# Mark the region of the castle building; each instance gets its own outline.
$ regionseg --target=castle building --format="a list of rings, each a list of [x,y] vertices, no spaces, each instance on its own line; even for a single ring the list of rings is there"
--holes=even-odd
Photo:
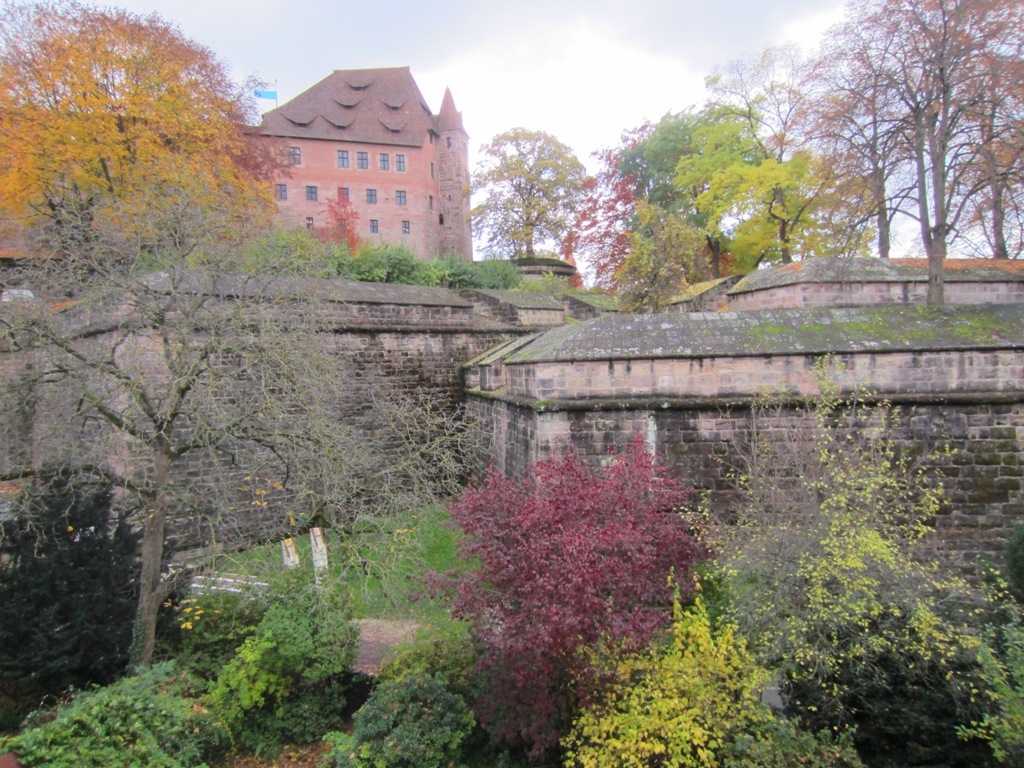
[[[466,260],[472,260],[469,205],[468,136],[449,89],[445,91],[439,113],[435,115],[426,103],[408,67],[336,71],[295,98],[265,114],[258,132],[280,143],[288,167],[273,180],[280,221],[315,228],[336,226],[327,216],[327,202],[345,196],[358,216],[356,231],[361,241],[406,245],[418,258],[428,259],[450,254]]]

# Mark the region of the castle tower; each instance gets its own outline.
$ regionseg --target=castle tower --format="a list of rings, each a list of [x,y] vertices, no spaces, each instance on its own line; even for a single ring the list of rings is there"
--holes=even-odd
[[[450,89],[446,89],[439,112],[435,119],[439,142],[437,153],[438,161],[438,182],[440,199],[438,222],[441,228],[441,251],[457,256],[468,261],[472,260],[471,232],[469,218],[469,194],[470,180],[468,162],[468,136],[463,125],[462,114],[456,108]]]

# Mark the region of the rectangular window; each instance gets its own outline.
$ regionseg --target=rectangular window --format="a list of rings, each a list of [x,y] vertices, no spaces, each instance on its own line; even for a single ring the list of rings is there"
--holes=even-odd
[[[377,234],[379,231],[378,219],[370,219],[370,230],[371,234]]]
[[[350,192],[348,187],[338,187],[338,199],[350,200]]]
[[[396,172],[406,172],[406,159],[404,154],[396,154]]]
[[[314,221],[313,217],[305,217],[305,225],[306,229],[313,229]]]
[[[395,200],[397,205],[404,206],[407,204],[407,196],[406,191],[400,190],[396,192],[396,196]]]
[[[357,167],[360,169],[368,169],[368,152],[357,152]]]
[[[431,179],[435,179],[435,167],[434,162],[430,162],[430,175]]]
[[[318,191],[317,186],[312,185],[308,185],[305,187],[306,193],[306,201],[317,201],[318,197]]]
[[[366,194],[366,202],[369,204],[376,204],[377,200],[377,189],[367,189]]]
[[[379,153],[379,169],[382,171],[388,171],[390,168],[390,161],[388,153]]]
[[[289,147],[288,151],[289,159],[289,164],[294,165],[301,165],[301,147]]]
[[[339,150],[337,153],[337,162],[338,168],[350,168],[350,158],[348,150]]]
[[[402,234],[410,234],[411,228],[410,221],[406,220],[402,220]]]
[[[287,199],[287,184],[275,184],[275,199],[283,201]]]

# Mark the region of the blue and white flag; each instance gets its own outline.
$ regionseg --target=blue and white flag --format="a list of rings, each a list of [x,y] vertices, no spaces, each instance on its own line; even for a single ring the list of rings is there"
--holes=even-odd
[[[277,91],[255,90],[254,94],[256,98],[265,99],[270,99],[277,100]]]

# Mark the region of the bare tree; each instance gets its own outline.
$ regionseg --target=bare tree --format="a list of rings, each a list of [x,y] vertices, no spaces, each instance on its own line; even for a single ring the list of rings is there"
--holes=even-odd
[[[355,520],[370,520],[453,492],[458,480],[459,459],[468,438],[455,412],[431,400],[376,393],[350,375],[334,347],[329,315],[315,300],[316,286],[310,280],[219,274],[216,265],[232,244],[213,235],[227,231],[187,206],[172,206],[179,214],[160,222],[158,212],[168,198],[152,200],[150,235],[135,227],[127,240],[112,226],[107,249],[37,267],[23,281],[51,299],[6,304],[0,309],[2,394],[12,419],[5,419],[4,478],[30,477],[42,463],[88,466],[119,488],[123,503],[135,509],[142,532],[142,581],[133,637],[132,665],[147,665],[153,654],[158,609],[174,585],[168,577],[167,544],[175,538],[205,545],[207,552],[221,551],[324,522],[344,528]]]
[[[910,190],[907,185],[907,155],[901,151],[902,119],[894,97],[884,86],[884,80],[877,58],[885,51],[876,51],[875,43],[858,23],[849,22],[832,30],[812,70],[814,97],[808,100],[807,119],[809,133],[842,181],[845,199],[852,201],[859,214],[850,218],[850,225],[861,230],[869,223],[874,223],[878,253],[881,258],[890,258],[892,224],[906,204]]]
[[[1002,218],[1005,194],[1020,163],[1020,38],[1024,12],[1015,0],[860,0],[851,6],[851,19],[833,33],[821,67],[830,71],[825,81],[838,89],[838,106],[829,133],[834,144],[855,153],[859,169],[873,189],[876,221],[884,238],[894,209],[917,220],[929,266],[928,303],[943,304],[943,264],[950,246],[971,222],[986,221],[998,257],[1008,252],[999,242],[1006,225]]]

